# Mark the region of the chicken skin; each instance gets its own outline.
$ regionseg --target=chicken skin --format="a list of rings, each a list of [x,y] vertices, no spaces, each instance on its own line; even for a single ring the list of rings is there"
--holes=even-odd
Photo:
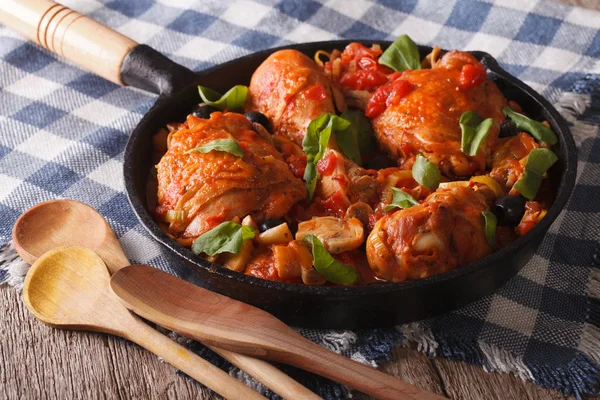
[[[367,109],[367,116],[373,117],[372,124],[381,147],[393,156],[398,157],[402,165],[407,168],[411,167],[417,154],[421,153],[431,161],[437,164],[443,174],[451,178],[468,176],[484,171],[491,158],[491,150],[495,143],[499,132],[501,122],[505,119],[502,110],[507,101],[496,85],[485,78],[485,69],[471,54],[457,51],[452,51],[446,54],[429,69],[405,71],[400,78],[381,87],[375,92]],[[476,111],[482,118],[493,118],[494,122],[485,141],[481,144],[477,156],[471,157],[461,151],[461,131],[459,120],[462,113],[468,111]],[[382,99],[384,95],[383,103],[379,103],[382,111],[379,115],[371,103]]]
[[[270,56],[257,68],[252,77],[249,88],[249,96],[244,109],[251,111],[259,111],[269,118],[273,127],[273,133],[286,136],[298,144],[301,144],[310,121],[324,113],[335,113],[336,109],[344,112],[346,108],[341,92],[312,60],[297,50],[282,50],[274,53]]]
[[[158,190],[158,206],[154,212],[159,220],[164,220],[167,213],[172,210],[183,212],[183,217],[169,223],[169,233],[178,238],[194,238],[211,229],[222,222],[251,215],[256,221],[284,217],[295,203],[306,197],[306,189],[302,181],[294,176],[284,159],[268,139],[256,133],[248,120],[242,114],[213,112],[208,120],[189,116],[184,124],[169,136],[169,148],[157,166]],[[205,153],[193,150],[218,139],[234,139],[243,151],[243,158],[225,151],[212,151]]]
[[[492,169],[489,175],[493,178],[503,187],[505,193],[509,193],[516,182],[524,173],[524,164],[520,164],[522,159],[528,156],[531,151],[540,147],[533,137],[526,133],[522,132],[517,135],[509,138],[499,139],[496,147],[493,153],[492,160]]]
[[[397,282],[422,278],[448,271],[477,260],[491,253],[492,249],[486,240],[484,218],[481,213],[489,208],[485,197],[479,192],[469,187],[456,187],[449,189],[439,189],[427,197],[424,203],[386,215],[377,222],[367,240],[366,250],[369,263],[376,277],[388,281]]]

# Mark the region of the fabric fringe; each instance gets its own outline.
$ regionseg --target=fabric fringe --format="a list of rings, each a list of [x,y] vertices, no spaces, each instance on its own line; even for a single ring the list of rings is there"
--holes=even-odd
[[[20,257],[17,253],[12,241],[10,241],[0,249],[0,285],[7,284],[16,288],[20,291],[22,290],[25,277],[30,267],[30,265],[22,259]]]
[[[430,328],[423,323],[413,323],[397,328],[405,336],[401,344],[405,346],[414,345],[419,350],[432,357],[437,356],[482,365],[487,372],[497,372],[512,373],[524,380],[529,380],[541,386],[563,392],[568,395],[575,395],[578,399],[582,396],[595,395],[600,385],[600,366],[596,358],[600,356],[600,329],[587,323],[584,329],[584,337],[579,347],[580,352],[569,364],[562,368],[541,367],[527,362],[511,353],[483,341],[462,341],[455,338],[448,338],[441,334],[434,334]],[[594,355],[593,359],[586,354]]]

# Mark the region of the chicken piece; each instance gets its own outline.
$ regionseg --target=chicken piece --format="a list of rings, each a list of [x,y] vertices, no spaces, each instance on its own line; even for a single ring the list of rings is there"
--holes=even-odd
[[[540,147],[532,136],[526,133],[522,132],[517,135],[509,138],[499,139],[492,158],[492,169],[489,175],[493,178],[501,185],[505,193],[508,193],[516,182],[522,175],[524,171],[524,165],[520,162],[523,158],[527,157],[532,150]]]
[[[486,240],[484,218],[480,212],[489,209],[487,202],[479,192],[467,187],[456,187],[448,190],[439,189],[426,198],[424,203],[385,216],[377,222],[367,240],[366,250],[370,267],[378,278],[394,282],[417,279],[448,271],[477,260],[491,253],[492,249]]]
[[[374,94],[367,108],[367,116],[371,117],[375,133],[383,149],[392,155],[399,158],[404,168],[411,168],[417,153],[421,153],[439,166],[442,173],[451,178],[469,176],[485,170],[486,164],[491,161],[491,152],[497,138],[501,123],[505,118],[501,109],[508,103],[494,82],[485,79],[485,68],[469,53],[453,51],[446,54],[430,69],[405,71],[400,78],[379,88]],[[493,118],[494,122],[485,141],[481,144],[478,154],[472,158],[461,151],[461,131],[459,120],[462,113],[467,111],[475,111],[484,118]]]
[[[376,172],[362,168],[352,161],[345,157],[338,151],[328,148],[323,157],[317,165],[317,170],[320,174],[320,178],[317,184],[316,191],[316,195],[323,199],[329,198],[337,193],[341,197],[346,208],[356,202],[364,202],[368,204],[372,204],[376,203],[379,186]]]
[[[185,218],[170,222],[169,233],[177,238],[194,238],[211,229],[222,222],[244,217],[249,214],[257,221],[283,217],[296,202],[306,197],[306,189],[302,181],[295,177],[279,152],[265,139],[252,130],[250,123],[242,114],[213,112],[209,120],[188,116],[185,126],[170,135],[170,147],[157,166],[158,190],[158,205],[154,212],[159,220],[163,220],[169,210],[182,211]],[[218,139],[234,139],[245,152],[242,158],[223,151],[212,151],[205,153],[190,150],[207,144]]]
[[[249,111],[259,111],[270,119],[273,129],[273,133],[286,136],[298,144],[301,144],[310,121],[324,113],[333,113],[347,110],[341,93],[338,88],[312,60],[297,50],[281,50],[272,54],[257,68],[252,77],[249,88],[249,95],[245,108]]]

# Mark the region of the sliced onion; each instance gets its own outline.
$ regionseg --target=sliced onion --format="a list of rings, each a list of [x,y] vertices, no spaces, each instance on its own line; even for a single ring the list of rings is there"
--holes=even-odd
[[[331,55],[330,53],[323,50],[319,50],[315,53],[314,58],[314,60],[317,65],[321,67],[323,67],[324,63],[321,59],[320,56],[322,55],[326,56],[329,61],[331,59]]]
[[[470,180],[470,182],[480,183],[486,185],[493,191],[497,198],[504,196],[504,192],[502,188],[498,182],[492,178],[488,176],[473,176]]]
[[[390,256],[390,252],[388,248],[379,235],[379,234],[375,229],[369,236],[367,240],[370,243],[374,250],[375,254],[379,257],[383,259],[388,259]]]
[[[469,181],[454,181],[450,182],[443,182],[439,184],[439,188],[446,189],[451,189],[457,187],[468,187],[469,185]]]
[[[165,221],[170,223],[174,222],[178,223],[182,223],[185,222],[186,212],[185,210],[168,210],[165,216]]]

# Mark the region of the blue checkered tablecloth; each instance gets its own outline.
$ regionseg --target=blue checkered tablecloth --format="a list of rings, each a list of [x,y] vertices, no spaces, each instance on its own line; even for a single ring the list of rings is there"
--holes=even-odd
[[[540,385],[576,395],[597,393],[600,377],[600,140],[600,60],[600,13],[541,1],[509,0],[485,1],[386,0],[254,1],[138,0],[116,1],[68,0],[64,4],[154,48],[187,67],[199,70],[255,51],[293,43],[342,38],[392,40],[406,32],[415,42],[450,49],[482,50],[494,55],[503,67],[551,100],[569,121],[579,147],[578,183],[572,199],[529,264],[498,292],[457,311],[430,320],[389,329],[356,332],[300,331],[307,337],[362,362],[373,363],[386,359],[396,344],[415,345],[432,356],[455,358],[482,365],[488,370],[511,372]],[[0,279],[19,285],[24,271],[10,244],[11,227],[21,212],[42,201],[61,197],[78,199],[95,207],[108,219],[130,259],[171,270],[163,250],[147,235],[134,216],[123,193],[122,172],[123,148],[131,131],[156,98],[136,89],[119,87],[77,68],[29,42],[6,28],[0,26],[0,246]],[[328,399],[346,396],[346,389],[313,377],[296,376]],[[198,351],[212,358],[204,348]]]

